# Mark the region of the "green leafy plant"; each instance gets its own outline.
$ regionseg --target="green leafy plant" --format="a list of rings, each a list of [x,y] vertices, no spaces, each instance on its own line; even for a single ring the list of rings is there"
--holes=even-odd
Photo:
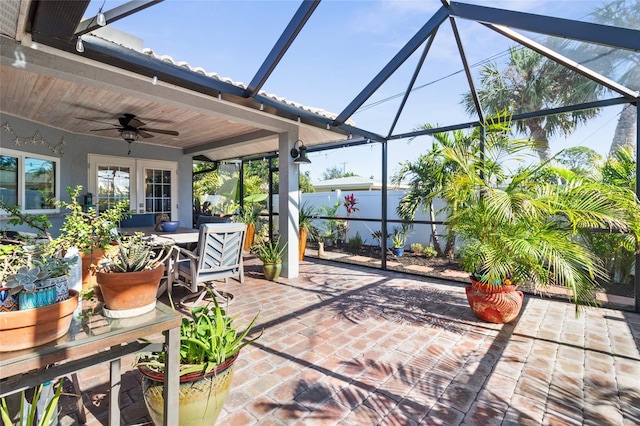
[[[390,238],[392,246],[395,248],[403,248],[406,243],[408,236],[408,229],[404,226],[400,227],[402,228],[394,227],[394,228]]]
[[[312,241],[316,239],[318,236],[319,231],[317,227],[313,225],[314,218],[317,214],[317,210],[310,205],[306,202],[299,208],[299,229],[303,229],[307,231],[307,238]]]
[[[113,272],[117,273],[132,272],[154,269],[164,262],[170,253],[171,245],[163,246],[159,246],[152,244],[150,240],[141,233],[136,233],[131,236],[122,237],[119,244],[105,253],[105,256],[98,266],[98,271],[103,272]]]
[[[67,192],[71,200],[71,202],[57,201],[56,206],[69,210],[60,229],[62,234],[52,242],[51,247],[66,250],[72,247],[76,246],[81,253],[88,253],[99,248],[103,249],[108,247],[117,234],[117,225],[130,214],[128,201],[122,201],[98,215],[94,208],[89,208],[86,212],[78,200],[82,186],[67,187]]]
[[[428,258],[432,258],[437,256],[438,254],[437,250],[435,249],[433,245],[429,245],[429,246],[423,248],[423,254]]]
[[[35,402],[39,400],[43,390],[44,383],[34,388],[33,402],[27,411],[24,406],[25,398],[25,391],[21,391],[19,410],[16,414],[16,419],[12,418],[8,402],[6,397],[0,398],[0,417],[5,425],[11,425],[15,424],[22,425],[47,426],[54,424],[54,419],[56,425],[58,420],[53,418],[62,392],[63,387],[61,382],[58,382],[53,395],[48,401],[45,407],[44,413],[38,413],[37,423],[36,420],[36,410],[37,406]]]
[[[213,300],[213,305],[193,307],[190,311],[191,318],[183,318],[180,329],[180,375],[201,372],[205,374],[211,371],[226,360],[232,358],[245,346],[255,341],[262,336],[263,330],[254,338],[244,340],[252,329],[259,315],[256,315],[244,331],[239,332],[233,323],[234,318],[229,316],[224,309],[220,307],[212,290],[208,289]],[[164,372],[165,352],[139,353],[135,362],[135,366],[144,366],[158,372]]]
[[[424,248],[422,244],[420,243],[412,243],[410,246],[412,252],[413,252],[416,254],[422,254],[424,250]]]
[[[356,235],[348,240],[348,243],[349,247],[354,248],[359,248],[363,246],[364,242],[362,238],[359,233],[360,232],[356,232]]]
[[[265,241],[255,246],[255,250],[258,257],[266,264],[274,264],[282,262],[284,252],[287,246],[287,243],[280,245],[279,238],[274,240],[269,241]]]

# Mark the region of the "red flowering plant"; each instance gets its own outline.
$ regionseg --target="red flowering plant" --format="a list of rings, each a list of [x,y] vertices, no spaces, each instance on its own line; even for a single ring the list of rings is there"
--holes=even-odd
[[[347,219],[343,223],[341,227],[342,232],[344,237],[343,240],[347,242],[347,236],[349,229],[350,224],[349,219],[351,214],[359,210],[356,206],[358,202],[353,193],[344,197],[345,199],[343,204],[346,210],[347,215]]]

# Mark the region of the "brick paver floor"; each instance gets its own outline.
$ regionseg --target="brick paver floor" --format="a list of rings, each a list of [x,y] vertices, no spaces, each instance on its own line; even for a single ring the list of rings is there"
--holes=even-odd
[[[498,325],[481,322],[471,313],[461,284],[321,261],[302,261],[300,278],[264,281],[257,261],[248,261],[246,282],[241,285],[233,280],[217,287],[233,291],[236,301],[229,307],[238,324],[245,324],[259,311],[258,327],[265,333],[255,344],[245,348],[238,360],[230,394],[218,421],[219,425],[416,425],[420,424],[465,425],[538,425],[640,425],[640,315],[611,309],[589,309],[576,316],[573,305],[562,301],[526,296],[520,317],[511,324]],[[106,424],[108,367],[99,365],[80,375],[90,425]],[[144,424],[149,420],[139,387],[139,374],[125,361],[121,401],[123,425]],[[77,415],[70,400],[64,400],[61,425],[77,424]]]

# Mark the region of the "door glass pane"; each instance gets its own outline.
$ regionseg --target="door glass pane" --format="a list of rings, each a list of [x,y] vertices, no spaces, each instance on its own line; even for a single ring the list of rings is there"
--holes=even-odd
[[[98,183],[97,206],[98,212],[104,211],[121,201],[130,199],[130,167],[125,167],[107,165],[109,166],[98,166]]]
[[[55,183],[55,165],[54,161],[25,157],[25,198],[23,207],[25,210],[42,209],[49,209],[54,207],[56,181]]]
[[[17,197],[18,185],[18,158],[9,156],[4,156],[0,156],[0,199],[6,204],[10,206],[16,206],[18,201]]]
[[[171,194],[171,177],[172,175],[170,170],[145,168],[145,172],[145,201],[146,211],[149,213],[164,213],[171,217],[171,207],[172,203]]]

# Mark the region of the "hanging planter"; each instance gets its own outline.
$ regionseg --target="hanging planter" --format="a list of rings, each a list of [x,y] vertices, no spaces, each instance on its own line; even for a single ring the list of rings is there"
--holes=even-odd
[[[516,286],[512,285],[493,285],[480,282],[475,280],[471,280],[472,284],[466,287],[466,293],[468,301],[472,310],[477,317],[485,321],[500,324],[509,322],[515,319],[518,315],[521,309],[524,295],[522,291],[518,291]]]

